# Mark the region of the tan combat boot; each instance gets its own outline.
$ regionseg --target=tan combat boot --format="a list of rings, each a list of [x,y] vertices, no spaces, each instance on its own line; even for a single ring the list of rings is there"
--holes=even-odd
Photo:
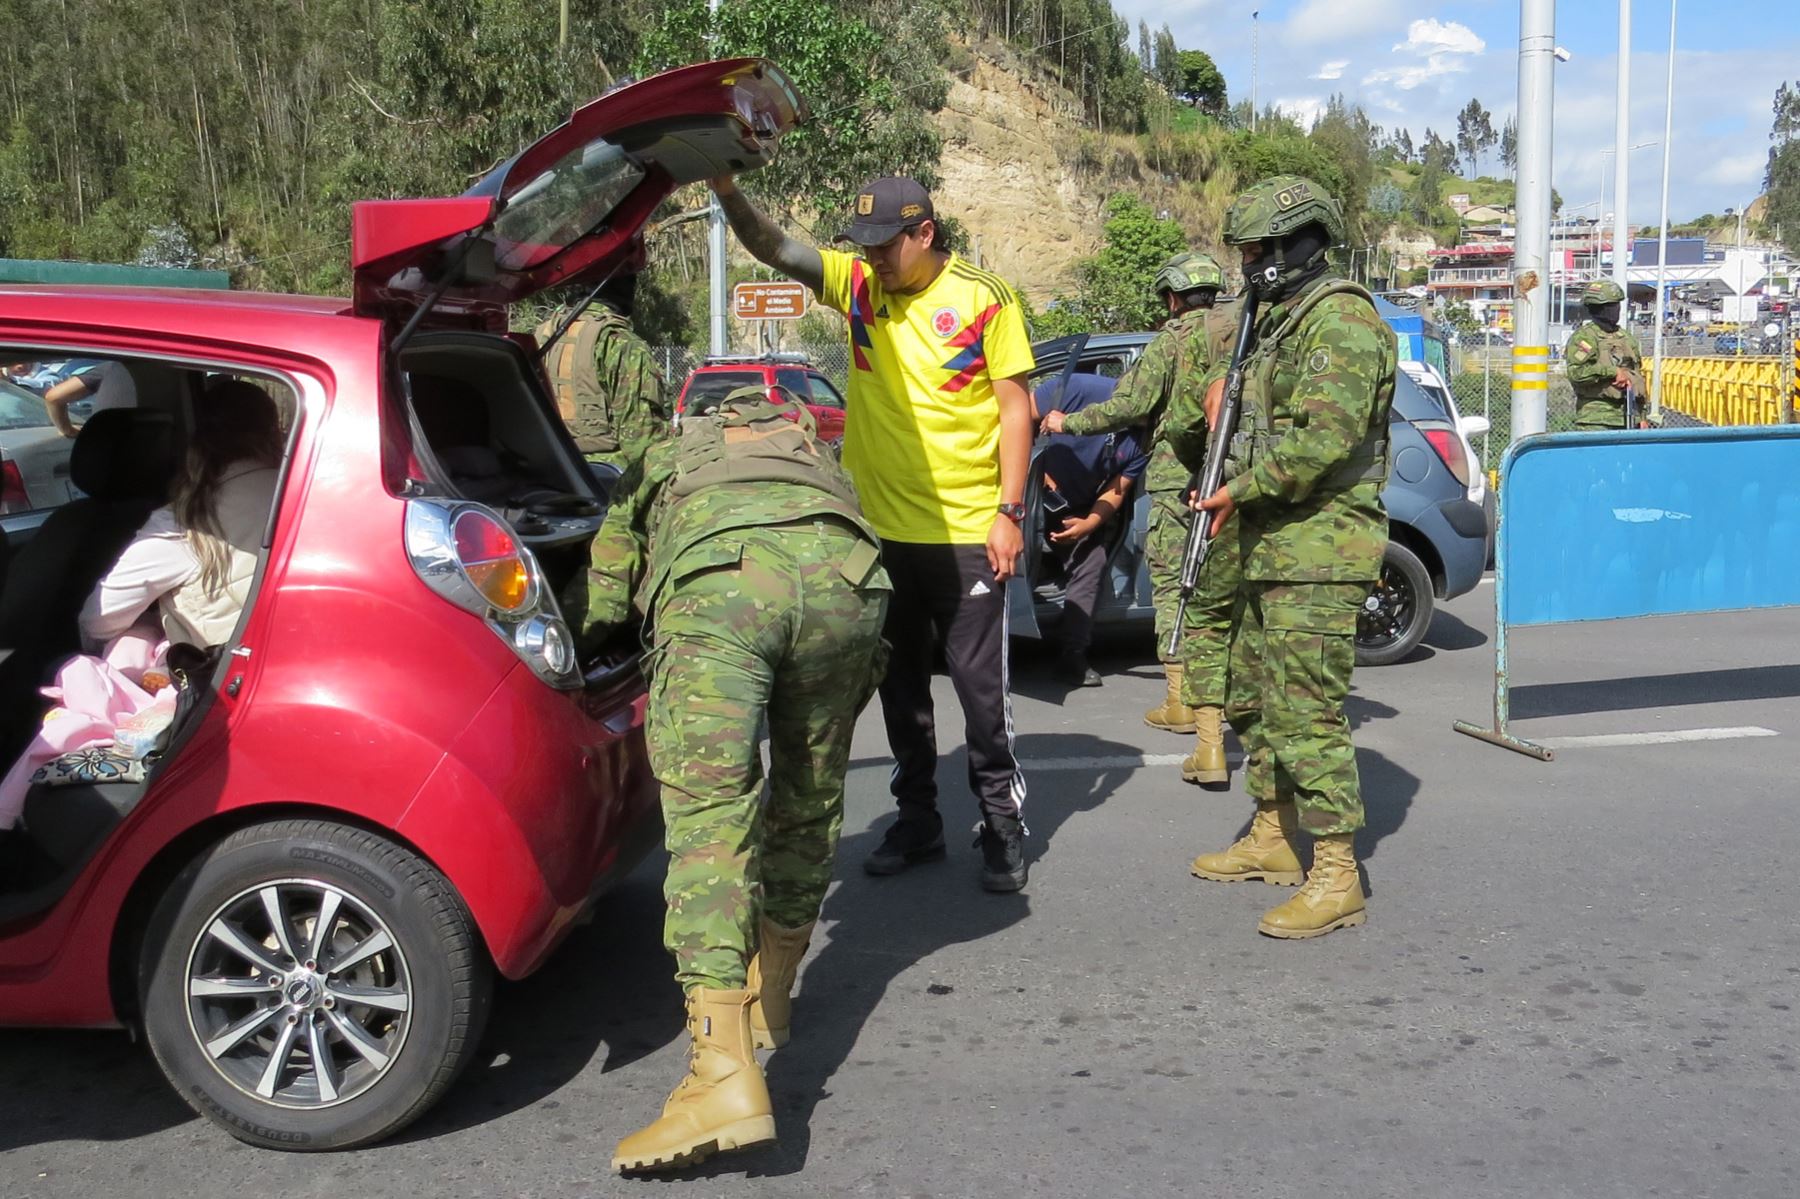
[[[775,1127],[770,1096],[752,1048],[748,1009],[755,996],[751,990],[712,990],[696,987],[688,996],[688,1029],[692,1042],[688,1074],[671,1093],[660,1118],[620,1142],[611,1161],[618,1172],[679,1169],[698,1162],[717,1151],[743,1148],[775,1140]]]
[[[1208,786],[1229,783],[1229,776],[1223,742],[1222,708],[1204,706],[1192,709],[1195,716],[1196,742],[1194,749],[1181,765],[1182,777],[1185,781]]]
[[[1181,686],[1183,670],[1180,664],[1164,664],[1166,684],[1166,694],[1163,703],[1145,714],[1145,724],[1176,733],[1187,733],[1195,731],[1195,712],[1181,700]]]
[[[758,947],[749,964],[747,986],[758,995],[750,1006],[750,1020],[755,1049],[776,1049],[789,1041],[791,995],[799,966],[806,951],[816,921],[794,929],[783,928],[762,917],[759,921]]]
[[[1350,833],[1315,838],[1313,867],[1300,891],[1295,896],[1264,915],[1257,931],[1269,936],[1288,939],[1305,939],[1366,923],[1365,902]]]
[[[1293,843],[1297,825],[1297,810],[1292,803],[1259,802],[1249,832],[1222,852],[1198,856],[1192,863],[1191,870],[1196,877],[1229,882],[1258,879],[1274,885],[1292,886],[1300,884],[1305,876]]]

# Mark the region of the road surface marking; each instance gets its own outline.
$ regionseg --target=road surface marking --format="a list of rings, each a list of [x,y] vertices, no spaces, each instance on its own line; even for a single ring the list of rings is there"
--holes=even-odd
[[[1575,748],[1599,748],[1778,736],[1777,731],[1757,726],[1738,726],[1636,733],[1536,738],[1536,743],[1552,749]]]
[[[1021,761],[1021,766],[1028,771],[1127,769],[1149,766],[1171,766],[1181,764],[1188,755],[1182,754],[1137,754],[1110,756],[1046,758]]]

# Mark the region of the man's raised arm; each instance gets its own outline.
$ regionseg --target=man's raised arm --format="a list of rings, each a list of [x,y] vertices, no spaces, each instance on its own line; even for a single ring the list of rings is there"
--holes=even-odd
[[[749,201],[738,188],[733,176],[721,176],[707,181],[719,200],[729,223],[740,241],[759,261],[805,285],[817,294],[823,287],[824,268],[820,250],[788,235]]]

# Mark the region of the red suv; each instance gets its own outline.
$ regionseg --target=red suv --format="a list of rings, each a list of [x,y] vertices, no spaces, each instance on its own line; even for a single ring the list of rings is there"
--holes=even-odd
[[[779,353],[757,357],[709,357],[688,376],[676,405],[678,415],[706,412],[732,391],[745,386],[781,387],[805,404],[814,417],[821,439],[834,443],[842,441],[846,411],[843,397],[829,379],[812,366],[806,355]]]
[[[273,1148],[328,1149],[376,1141],[422,1113],[450,1084],[478,1044],[494,973],[515,978],[537,969],[606,879],[632,866],[658,835],[657,801],[642,734],[643,689],[634,645],[579,656],[572,637],[587,548],[603,509],[525,339],[507,335],[507,306],[550,285],[594,283],[631,257],[644,222],[677,185],[760,165],[801,110],[789,81],[766,61],[747,59],[685,67],[604,96],[457,198],[357,204],[353,220],[353,299],[65,287],[0,287],[0,346],[11,361],[95,358],[124,364],[136,403],[96,414],[76,438],[68,469],[79,498],[0,515],[0,740],[10,764],[47,708],[36,690],[77,647],[80,605],[169,487],[199,387],[220,374],[253,380],[285,411],[286,450],[249,597],[233,636],[189,679],[172,739],[144,761],[97,749],[49,764],[29,789],[18,826],[0,835],[0,1025],[138,1026],[181,1096],[240,1139]]]

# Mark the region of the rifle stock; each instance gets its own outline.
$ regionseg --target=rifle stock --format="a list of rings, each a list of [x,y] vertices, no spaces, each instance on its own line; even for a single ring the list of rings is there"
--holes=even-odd
[[[1213,495],[1223,484],[1226,461],[1241,411],[1245,363],[1252,349],[1257,308],[1257,292],[1247,287],[1244,296],[1232,356],[1216,421],[1209,431],[1207,453],[1201,469],[1190,479],[1190,492],[1203,498]],[[1195,511],[1185,543],[1180,577],[1178,606],[1171,630],[1167,653],[1171,659],[1176,655],[1185,622],[1185,614],[1212,543],[1212,513]]]

